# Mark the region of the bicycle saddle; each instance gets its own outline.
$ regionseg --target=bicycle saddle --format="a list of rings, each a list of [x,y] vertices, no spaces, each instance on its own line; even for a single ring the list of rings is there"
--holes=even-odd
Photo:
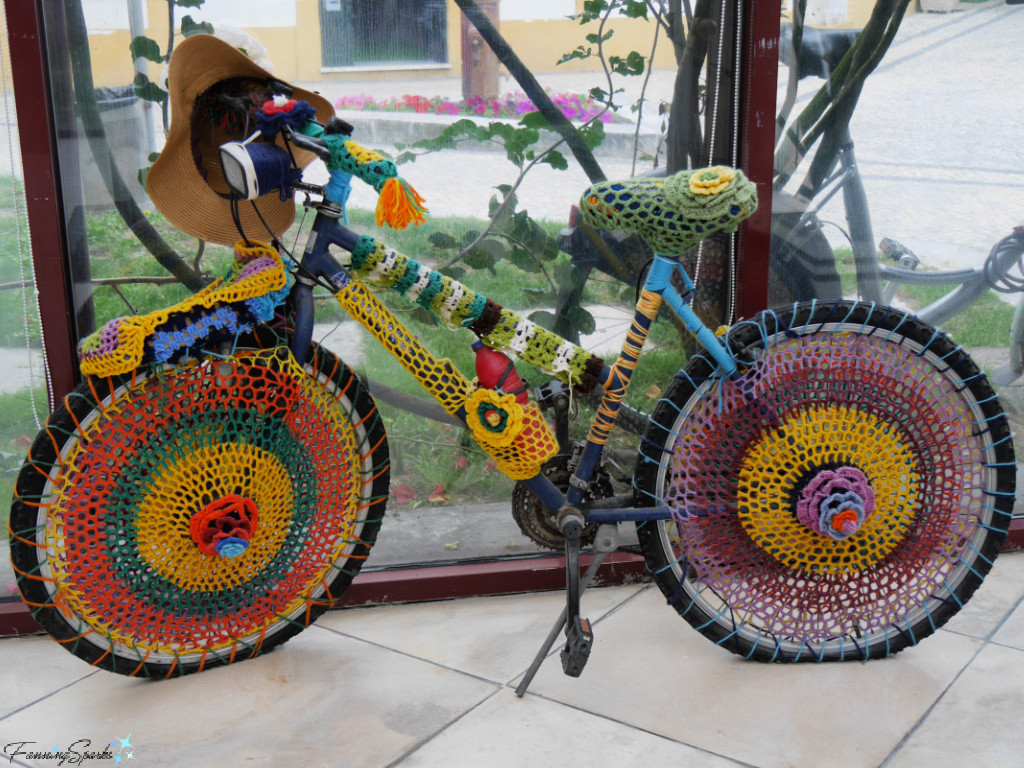
[[[812,76],[828,78],[851,47],[861,31],[853,29],[822,29],[804,26],[796,59],[799,66],[798,74],[800,79]],[[780,41],[780,60],[787,66],[793,66],[793,24],[785,23],[781,26]]]
[[[579,207],[585,223],[599,229],[636,231],[656,252],[666,255],[680,255],[714,232],[734,232],[741,221],[753,213],[757,206],[756,185],[748,180],[741,171],[722,166],[701,169],[682,171],[664,179],[639,178],[594,184],[583,193]]]

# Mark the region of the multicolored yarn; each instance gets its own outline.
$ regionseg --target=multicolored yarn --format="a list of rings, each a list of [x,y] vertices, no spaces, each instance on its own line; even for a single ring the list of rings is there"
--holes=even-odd
[[[350,402],[334,395],[290,357],[271,349],[161,373],[105,402],[100,416],[86,424],[55,472],[47,525],[38,533],[47,548],[52,601],[80,632],[102,638],[127,674],[138,674],[157,657],[174,672],[175,665],[223,663],[259,654],[266,639],[285,622],[309,623],[311,607],[333,603],[330,586],[340,571],[365,558],[359,532],[384,501],[371,496],[371,479],[388,468],[374,465],[375,445],[368,444],[360,426],[370,413],[353,422]]]
[[[874,510],[874,493],[867,478],[859,468],[845,465],[836,470],[822,470],[810,481],[801,493],[796,506],[797,519],[814,532],[839,540],[845,539],[860,529],[866,519]]]
[[[741,221],[751,215],[757,208],[756,185],[748,180],[741,171],[719,166],[711,168],[680,172],[666,179],[634,179],[596,183],[584,192],[579,205],[585,223],[598,228],[636,231],[656,252],[668,255],[680,255],[714,232],[734,232]]]
[[[542,465],[559,451],[557,441],[534,402],[521,407],[511,395],[502,395],[491,390],[477,389],[447,359],[437,360],[366,287],[360,280],[351,282],[335,295],[342,308],[373,335],[436,400],[451,415],[465,418],[481,448],[492,457],[500,470],[513,479],[525,479],[537,475]],[[392,285],[399,279],[394,269],[384,268],[379,274],[393,278]],[[497,418],[493,425],[490,419],[491,414]]]
[[[204,554],[211,556],[219,556],[235,557],[247,548],[255,530],[258,520],[258,510],[255,502],[250,498],[231,493],[213,500],[202,510],[191,517],[189,528],[190,536]]]
[[[511,444],[523,429],[523,408],[511,394],[500,394],[495,391],[481,388],[474,392],[465,402],[466,422],[477,442],[501,449]]]
[[[905,349],[884,334],[833,334],[817,325],[801,334],[787,331],[739,380],[700,385],[705,394],[674,427],[675,446],[667,464],[669,481],[664,499],[675,515],[680,550],[702,583],[740,616],[748,616],[766,632],[790,637],[824,639],[884,630],[895,620],[947,591],[943,581],[953,572],[977,524],[986,469],[976,457],[978,421],[952,380],[937,375],[934,363]],[[822,502],[839,501],[847,491],[857,493],[866,513],[858,529],[841,539],[823,535],[796,517],[801,501],[817,511],[820,528]]]
[[[276,97],[272,100],[267,100],[256,114],[256,121],[257,129],[264,135],[270,137],[276,136],[286,125],[294,130],[300,130],[308,121],[316,119],[316,109],[305,101],[289,100],[283,97]]]
[[[319,138],[326,143],[331,153],[327,166],[329,172],[340,171],[356,176],[374,188],[379,194],[375,220],[378,227],[385,223],[396,229],[404,229],[410,224],[419,225],[425,221],[425,215],[428,211],[424,206],[425,201],[414,188],[398,175],[396,165],[378,153],[363,147],[342,134],[326,134],[322,127],[311,121],[301,129],[302,133]]]
[[[590,391],[599,383],[604,361],[600,358],[525,319],[450,278],[384,246],[368,236],[362,236],[352,252],[351,267],[353,274],[380,288],[392,289],[430,311],[451,327],[469,327],[489,347],[514,354],[526,362],[536,366],[582,392]]]
[[[265,244],[257,242],[248,247],[241,240],[236,246],[230,273],[179,304],[144,315],[114,319],[79,343],[78,351],[83,375],[107,376],[122,374],[149,363],[177,362],[185,358],[195,347],[211,344],[249,330],[254,324],[269,321],[288,294],[292,279],[277,251]]]
[[[662,295],[644,289],[637,304],[635,313],[618,359],[613,364],[605,382],[605,394],[600,403],[588,436],[588,440],[602,445],[607,442],[621,403],[625,396],[651,326],[663,301]]]

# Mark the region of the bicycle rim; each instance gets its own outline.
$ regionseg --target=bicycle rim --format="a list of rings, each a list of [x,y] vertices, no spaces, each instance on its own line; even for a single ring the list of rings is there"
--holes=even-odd
[[[383,426],[368,394],[352,373],[329,353],[316,349],[305,371],[281,348],[133,375],[123,380],[91,380],[74,390],[37,438],[19,478],[11,517],[12,555],[24,599],[53,638],[89,663],[126,675],[172,676],[246,659],[271,650],[309,625],[339,597],[366,557],[376,535],[387,494],[388,461]],[[225,498],[235,508],[248,499],[241,523],[236,511],[226,521],[240,554],[220,557],[212,546],[225,537],[194,522],[201,515],[213,526],[225,526]]]
[[[824,305],[809,303],[762,315],[733,329],[730,343],[756,358],[737,382],[722,381],[701,357],[686,367],[659,405],[640,456],[635,483],[638,506],[665,502],[675,513],[674,520],[640,525],[638,534],[650,568],[664,594],[685,619],[715,643],[741,655],[763,661],[815,661],[876,658],[892,654],[934,632],[963,606],[990,568],[1008,527],[1013,503],[1016,465],[1007,421],[988,382],[965,353],[934,329],[899,311],[846,302]],[[838,515],[844,493],[859,492],[859,510],[843,512],[854,532],[825,535],[825,510]]]

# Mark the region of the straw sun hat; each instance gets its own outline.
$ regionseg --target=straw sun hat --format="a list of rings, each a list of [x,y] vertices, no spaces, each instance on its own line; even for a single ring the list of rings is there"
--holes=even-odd
[[[158,210],[177,228],[200,239],[230,246],[240,238],[231,213],[230,193],[221,169],[218,147],[225,142],[246,139],[255,129],[255,122],[217,105],[216,96],[220,91],[239,96],[247,91],[261,92],[275,77],[229,44],[211,35],[196,35],[186,39],[175,48],[169,66],[168,77],[172,122],[165,146],[146,178],[147,192]],[[295,205],[290,199],[282,202],[276,191],[254,201],[261,215],[277,237],[294,221]],[[241,202],[238,209],[242,226],[247,235],[268,240],[267,230],[251,203]],[[306,90],[294,87],[293,99],[307,101],[316,111],[316,119],[324,123],[335,113],[327,99]],[[310,152],[295,151],[295,161],[303,168],[315,158]]]

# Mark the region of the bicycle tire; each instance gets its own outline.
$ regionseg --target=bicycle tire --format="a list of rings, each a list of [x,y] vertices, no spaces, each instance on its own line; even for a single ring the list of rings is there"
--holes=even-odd
[[[305,367],[298,366],[286,348],[240,351],[227,358],[212,357],[177,368],[139,370],[119,378],[89,379],[67,396],[37,437],[17,480],[11,518],[11,555],[21,593],[36,620],[69,651],[94,666],[125,675],[165,679],[263,655],[305,629],[338,599],[360,568],[376,538],[388,494],[389,463],[385,429],[369,393],[352,371],[332,354],[314,344]],[[253,500],[250,546],[235,558],[206,553],[190,529],[199,512],[213,509],[232,494]],[[273,347],[274,337],[260,334],[248,342]]]
[[[961,608],[981,583],[1004,541],[1014,502],[1016,463],[1008,422],[989,383],[967,354],[945,335],[901,311],[854,302],[810,303],[764,313],[731,329],[728,343],[746,363],[736,379],[723,379],[703,356],[692,360],[660,400],[642,446],[634,481],[634,501],[638,507],[667,503],[675,519],[638,524],[638,538],[648,566],[663,594],[678,613],[709,640],[747,658],[765,662],[860,660],[889,656],[933,633]],[[844,497],[856,516],[855,532],[824,535]]]
[[[796,302],[816,300],[834,300],[842,297],[842,286],[832,249],[822,230],[821,224],[817,217],[804,218],[797,213],[784,213],[773,216],[773,231],[770,238],[769,257],[769,305],[781,306]]]

